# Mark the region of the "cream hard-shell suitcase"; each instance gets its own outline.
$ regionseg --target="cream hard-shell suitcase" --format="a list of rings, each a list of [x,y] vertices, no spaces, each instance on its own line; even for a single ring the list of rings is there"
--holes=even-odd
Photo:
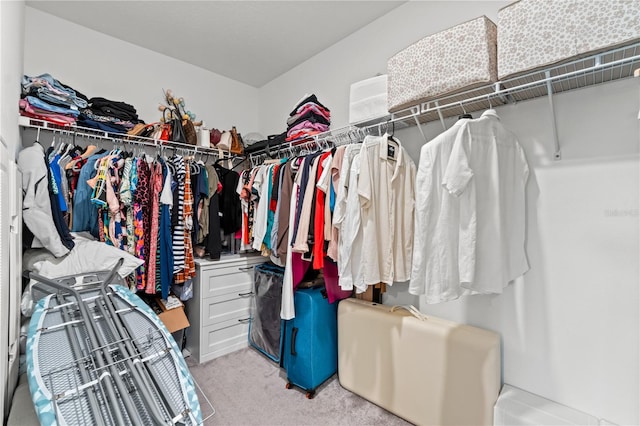
[[[421,314],[414,308],[407,310],[355,299],[347,299],[340,302],[338,309],[338,375],[340,384],[346,389],[413,423],[420,425],[493,425],[493,408],[500,390],[500,336],[494,332]]]

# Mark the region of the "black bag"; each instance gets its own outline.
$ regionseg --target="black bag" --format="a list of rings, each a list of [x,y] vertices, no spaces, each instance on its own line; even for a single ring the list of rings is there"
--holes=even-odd
[[[171,111],[172,116],[171,121],[171,141],[186,144],[187,140],[184,129],[182,123],[182,119],[176,111],[172,110]]]
[[[245,153],[252,153],[260,151],[265,151],[265,153],[269,154],[271,148],[276,148],[286,142],[286,132],[280,134],[274,135],[269,135],[267,139],[253,143],[245,148]]]

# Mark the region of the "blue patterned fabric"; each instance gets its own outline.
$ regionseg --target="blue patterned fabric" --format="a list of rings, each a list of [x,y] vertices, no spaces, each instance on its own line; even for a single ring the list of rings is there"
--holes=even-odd
[[[38,301],[31,318],[29,325],[26,349],[27,355],[27,372],[28,382],[35,410],[41,425],[54,426],[58,424],[52,401],[52,396],[42,382],[38,363],[34,358],[34,354],[37,347],[40,333],[38,331],[42,326],[44,319],[44,314],[52,295],[50,295]]]

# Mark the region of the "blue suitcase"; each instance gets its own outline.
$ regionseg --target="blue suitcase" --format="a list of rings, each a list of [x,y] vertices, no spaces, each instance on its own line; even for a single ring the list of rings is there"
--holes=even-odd
[[[337,372],[337,303],[329,304],[323,286],[309,289],[298,289],[294,295],[295,318],[286,322],[283,356],[283,366],[286,371],[288,384],[285,386],[289,389],[294,385],[307,391],[306,397],[310,399],[315,395],[315,389]]]

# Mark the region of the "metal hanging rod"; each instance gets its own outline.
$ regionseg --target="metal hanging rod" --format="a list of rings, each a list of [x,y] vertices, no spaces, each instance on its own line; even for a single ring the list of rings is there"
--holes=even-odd
[[[115,144],[134,144],[139,146],[162,150],[179,150],[185,153],[191,153],[195,155],[199,153],[210,155],[220,158],[226,158],[223,150],[220,156],[221,151],[216,149],[170,141],[163,141],[151,138],[103,131],[98,129],[88,128],[77,126],[64,126],[37,119],[21,116],[20,119],[20,127],[37,130],[39,136],[41,131],[47,131],[56,133],[73,135],[74,138],[78,137],[91,140],[97,140],[109,142]]]

